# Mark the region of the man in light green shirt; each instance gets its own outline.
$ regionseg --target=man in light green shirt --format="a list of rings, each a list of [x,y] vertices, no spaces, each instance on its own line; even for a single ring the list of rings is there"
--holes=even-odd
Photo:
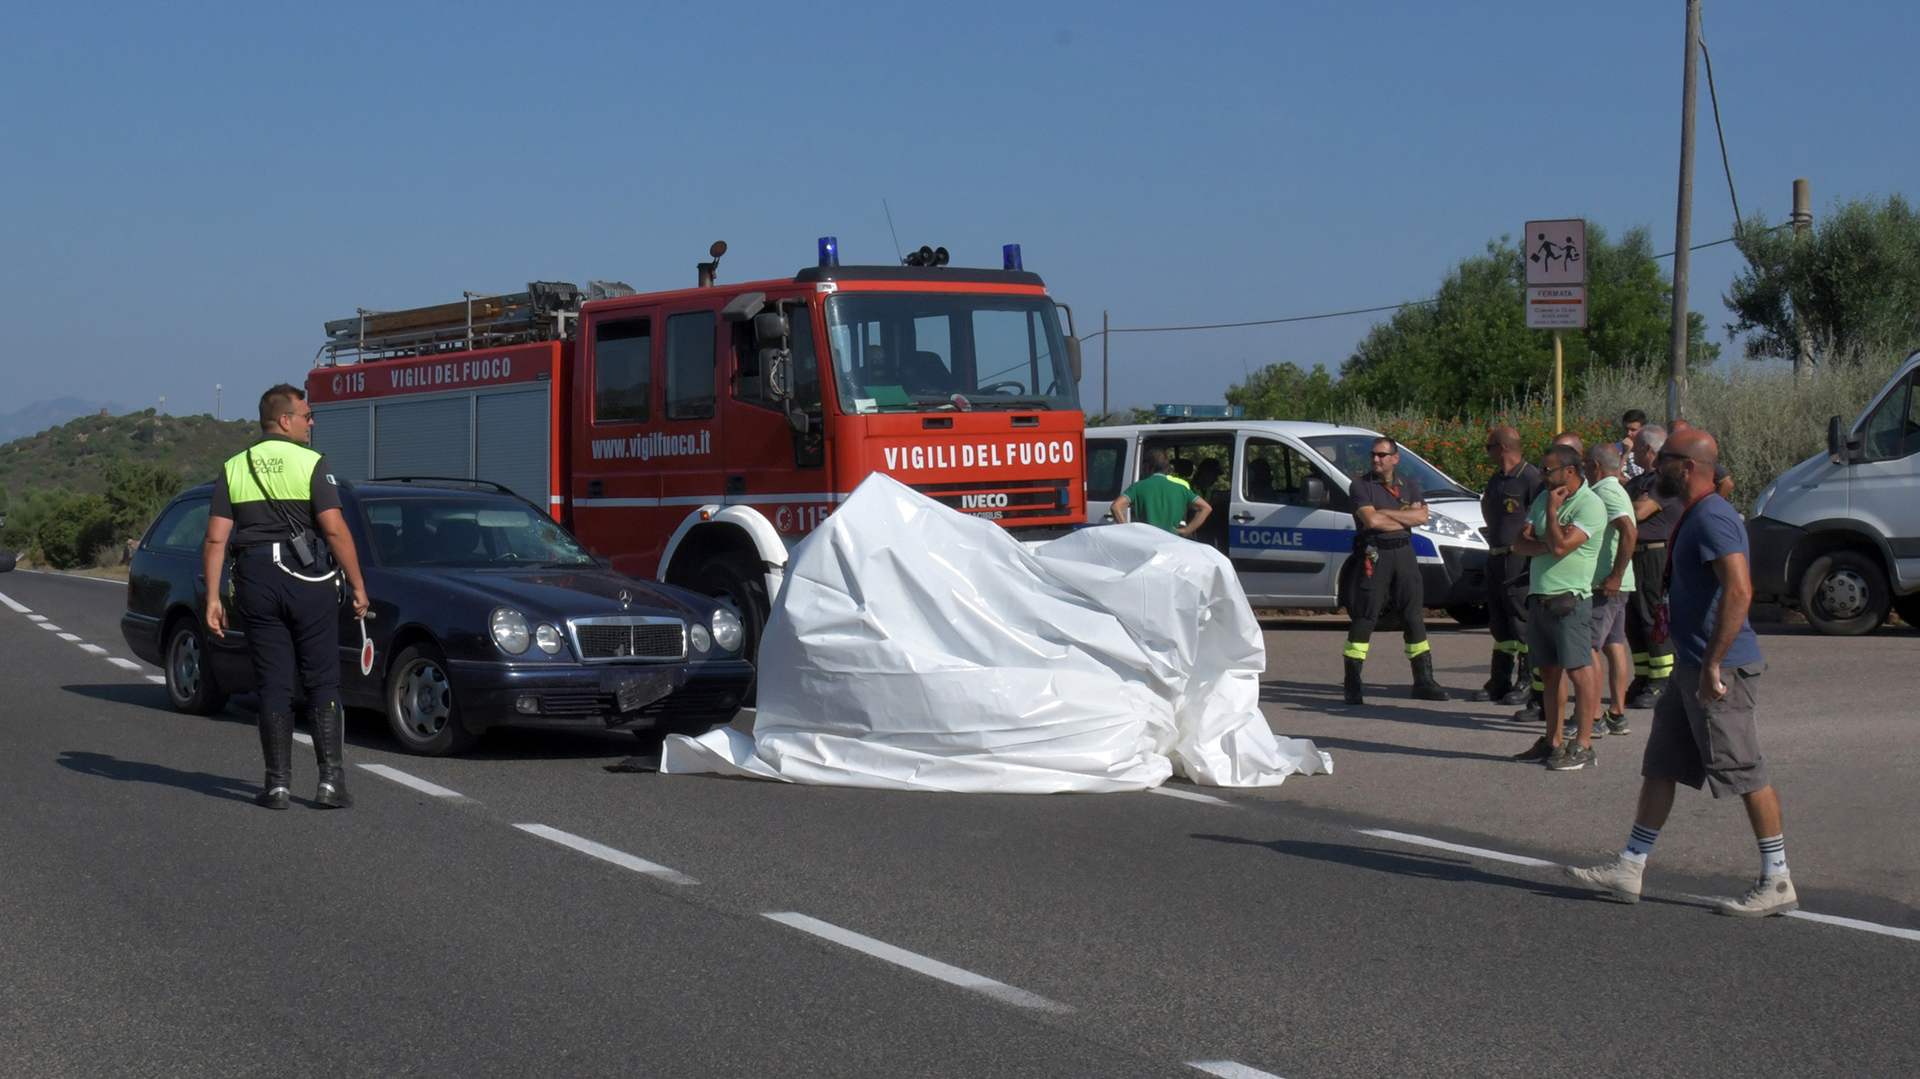
[[[1585,471],[1590,489],[1603,501],[1607,522],[1595,571],[1592,631],[1595,654],[1605,656],[1608,666],[1609,707],[1603,721],[1596,722],[1594,734],[1624,735],[1630,732],[1625,713],[1632,660],[1625,634],[1627,598],[1637,587],[1633,563],[1637,542],[1636,511],[1620,480],[1621,468],[1619,453],[1612,444],[1598,444],[1585,454]]]
[[[1593,659],[1592,614],[1594,582],[1607,520],[1604,502],[1582,482],[1580,451],[1565,445],[1553,445],[1539,464],[1546,487],[1531,506],[1528,522],[1514,543],[1513,551],[1530,557],[1529,654],[1544,688],[1546,734],[1514,760],[1544,763],[1553,770],[1581,770],[1596,763],[1591,744],[1592,723],[1599,713],[1599,684]],[[1562,734],[1562,707],[1568,678],[1574,687],[1577,741],[1566,744]]]

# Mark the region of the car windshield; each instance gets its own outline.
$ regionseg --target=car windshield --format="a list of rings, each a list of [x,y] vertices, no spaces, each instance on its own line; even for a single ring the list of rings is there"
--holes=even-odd
[[[591,566],[595,561],[561,525],[529,506],[503,498],[432,497],[362,499],[362,513],[377,559],[384,567]]]
[[[1357,478],[1365,476],[1372,470],[1371,453],[1373,445],[1379,436],[1367,434],[1339,434],[1304,438],[1306,443],[1348,477]],[[1451,479],[1403,445],[1396,471],[1400,477],[1413,480],[1419,485],[1424,500],[1477,499],[1475,494]]]
[[[850,292],[831,296],[826,306],[828,340],[841,407],[845,412],[926,411],[964,407],[1071,410],[1080,408],[1053,302],[1044,297],[983,294],[924,294],[889,292]]]

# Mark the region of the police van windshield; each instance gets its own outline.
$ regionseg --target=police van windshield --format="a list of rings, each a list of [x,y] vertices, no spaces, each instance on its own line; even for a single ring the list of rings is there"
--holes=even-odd
[[[378,562],[385,567],[478,567],[592,566],[595,560],[559,524],[532,508],[506,499],[432,497],[428,498],[362,499],[362,512]]]
[[[839,399],[845,412],[928,411],[961,407],[1072,410],[1080,408],[1053,302],[1044,297],[972,294],[842,293],[829,298],[826,308],[828,337]]]
[[[1342,434],[1308,437],[1304,441],[1349,478],[1363,477],[1372,470],[1371,457],[1372,447],[1378,436],[1365,434]],[[1451,479],[1402,445],[1395,475],[1417,482],[1423,500],[1478,499],[1476,494]]]

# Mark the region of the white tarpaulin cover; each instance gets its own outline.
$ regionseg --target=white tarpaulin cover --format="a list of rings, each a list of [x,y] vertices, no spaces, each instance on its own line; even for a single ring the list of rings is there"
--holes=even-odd
[[[941,791],[1027,793],[1128,791],[1158,786],[1176,770],[1198,783],[1226,787],[1277,786],[1289,773],[1331,773],[1332,759],[1307,740],[1275,738],[1257,704],[1265,652],[1261,633],[1228,560],[1211,548],[1142,524],[1091,528],[1029,549],[996,524],[949,508],[876,473],[792,553],[759,650],[759,708],[752,738],[728,728],[665,740],[662,773],[716,772],[816,784]]]

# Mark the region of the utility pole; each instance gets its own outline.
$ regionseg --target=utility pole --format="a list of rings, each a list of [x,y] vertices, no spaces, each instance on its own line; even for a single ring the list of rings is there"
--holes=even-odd
[[[1687,0],[1684,61],[1681,148],[1673,280],[1672,332],[1668,398],[1668,426],[1683,416],[1689,340],[1688,278],[1695,135],[1696,93],[1701,11],[1699,0]]]
[[[222,384],[216,383],[216,406],[214,415],[217,421],[221,419],[221,404]]]
[[[1103,309],[1102,320],[1102,417],[1110,416],[1109,399],[1110,372],[1109,357],[1109,349],[1110,335],[1108,323],[1109,313]]]
[[[1811,235],[1812,216],[1810,190],[1810,181],[1804,177],[1793,180],[1792,191],[1793,210],[1790,218],[1796,243],[1803,242]],[[1794,362],[1794,374],[1798,377],[1810,371],[1813,362],[1810,333],[1799,307],[1798,297],[1789,297],[1794,301],[1794,309],[1797,344]]]

